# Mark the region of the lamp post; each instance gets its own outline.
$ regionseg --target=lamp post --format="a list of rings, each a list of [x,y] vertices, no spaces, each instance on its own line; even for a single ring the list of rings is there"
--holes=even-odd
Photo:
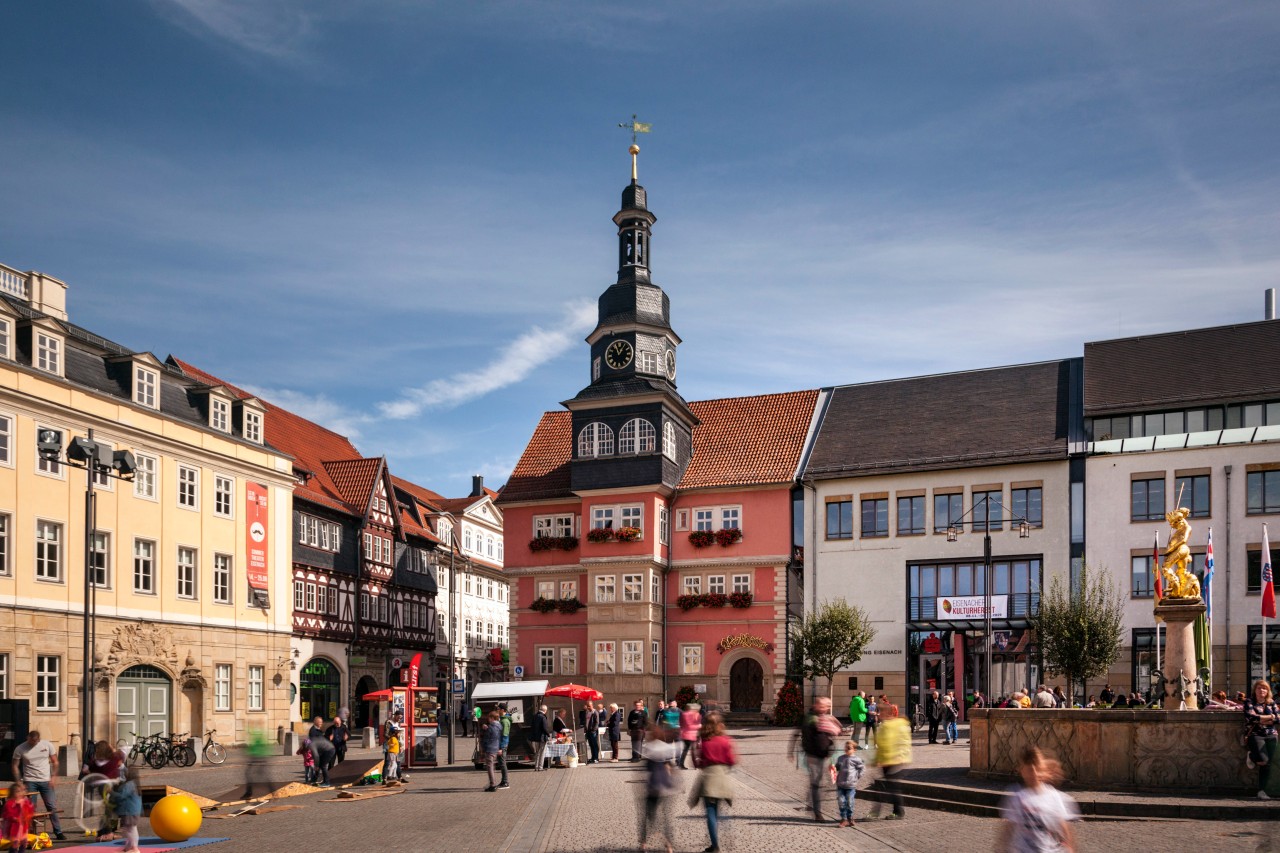
[[[947,542],[957,542],[959,529],[967,523],[975,528],[981,523],[984,531],[984,552],[983,556],[984,578],[984,622],[985,670],[983,690],[986,703],[991,703],[992,653],[993,638],[992,623],[993,582],[992,541],[990,534],[990,504],[1004,509],[1003,504],[986,493],[957,519],[950,521],[947,528]],[[1026,539],[1030,537],[1030,523],[1026,518],[1010,512],[1010,524],[1016,519],[1019,524],[1019,538]],[[965,520],[969,516],[973,515],[980,506],[988,508],[983,521]]]
[[[130,482],[136,470],[136,460],[129,450],[113,450],[109,462],[103,460],[103,448],[93,440],[93,430],[89,429],[86,436],[72,439],[63,450],[61,431],[43,428],[37,436],[37,448],[40,458],[55,464],[63,463],[86,470],[84,537],[84,563],[83,664],[83,688],[81,705],[82,725],[82,746],[86,756],[90,755],[95,743],[93,728],[95,712],[93,681],[95,666],[94,656],[96,647],[96,583],[94,560],[96,533],[96,510],[95,477],[100,475]]]
[[[449,649],[449,668],[447,681],[448,699],[450,710],[450,722],[448,746],[448,763],[452,766],[455,762],[455,732],[461,721],[460,707],[455,699],[453,691],[453,682],[456,675],[455,645],[456,639],[455,624],[457,624],[455,591],[457,586],[456,579],[455,554],[451,526],[449,546],[449,611],[446,621],[446,626]]]

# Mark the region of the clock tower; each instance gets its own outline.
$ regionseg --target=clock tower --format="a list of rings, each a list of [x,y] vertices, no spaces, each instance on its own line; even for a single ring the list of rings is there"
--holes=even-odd
[[[698,421],[676,389],[678,337],[670,325],[670,298],[651,280],[650,259],[651,231],[657,217],[647,208],[647,193],[637,180],[638,145],[631,145],[632,179],[622,192],[621,208],[612,218],[617,227],[619,267],[616,280],[598,299],[598,324],[585,341],[590,345],[590,384],[564,404],[573,414],[572,487],[575,491],[655,485],[674,489],[691,457],[691,431]]]

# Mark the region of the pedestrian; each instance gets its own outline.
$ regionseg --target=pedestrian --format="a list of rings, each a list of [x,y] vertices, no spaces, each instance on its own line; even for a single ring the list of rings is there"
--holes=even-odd
[[[386,722],[383,733],[384,762],[383,773],[383,783],[395,780],[400,778],[400,753],[403,746],[403,735],[402,716],[401,712],[395,712]],[[390,750],[393,745],[397,748],[395,754]]]
[[[680,727],[679,732],[682,745],[682,750],[677,764],[680,769],[688,769],[685,764],[686,757],[696,744],[699,730],[702,724],[700,709],[696,703],[691,702],[686,705],[680,717]]]
[[[627,726],[631,744],[631,762],[637,762],[641,760],[640,748],[643,744],[644,737],[648,721],[643,699],[636,699],[633,708],[627,715]]]
[[[461,702],[458,722],[461,736],[466,737],[469,733],[469,724],[472,718],[471,709],[469,704],[465,698]]]
[[[1280,709],[1277,705],[1270,686],[1266,680],[1260,679],[1253,684],[1252,696],[1243,703],[1244,713],[1249,727],[1246,739],[1248,750],[1246,765],[1251,769],[1257,767],[1259,782],[1257,797],[1264,800],[1271,799],[1267,792],[1272,767],[1277,749],[1277,723],[1280,719]]]
[[[953,695],[949,690],[942,703],[943,711],[943,716],[942,720],[945,725],[945,743],[949,745],[958,742],[958,712]]]
[[[689,806],[695,806],[700,798],[704,805],[710,845],[705,849],[706,853],[717,853],[719,849],[719,825],[721,802],[731,808],[734,791],[733,781],[729,771],[738,761],[732,740],[726,735],[723,717],[717,712],[708,712],[700,736],[699,748],[695,756],[695,766],[702,770],[689,796]]]
[[[335,751],[335,766],[345,760],[350,732],[349,728],[341,716],[336,716],[331,724],[325,731],[325,737],[333,744]]]
[[[534,764],[535,772],[544,770],[544,764],[546,757],[546,747],[549,736],[549,726],[547,718],[548,706],[542,705],[532,719],[529,735],[530,744],[535,751]]]
[[[845,745],[843,754],[837,758],[831,772],[837,789],[838,804],[841,820],[839,826],[844,827],[852,826],[854,822],[853,810],[857,783],[864,773],[866,763],[857,755],[858,745],[857,740],[848,740]]]
[[[975,691],[973,695],[973,701],[971,707],[974,708],[987,708],[987,698],[979,691]]]
[[[509,747],[512,724],[512,720],[506,703],[500,703],[498,706],[501,737],[500,742],[500,752],[498,758],[498,765],[501,771],[501,780],[498,786],[501,789],[509,788],[507,755]],[[558,715],[563,712],[557,711]]]
[[[314,785],[317,779],[315,760],[315,753],[312,748],[312,744],[310,738],[304,738],[295,754],[303,757],[304,775],[304,784],[309,785]]]
[[[676,788],[673,768],[677,749],[674,740],[674,731],[655,723],[650,729],[643,748],[646,764],[646,787],[640,824],[640,838],[641,850],[647,850],[650,834],[656,831],[660,834],[667,853],[672,853],[674,835],[671,822],[670,797]]]
[[[314,718],[306,739],[315,740],[324,738],[324,717],[317,715]]]
[[[882,706],[881,712],[882,720],[877,737],[876,763],[881,768],[883,784],[893,806],[893,812],[885,819],[900,819],[904,817],[905,811],[897,777],[911,761],[911,732],[909,723],[900,716],[896,705]],[[872,810],[872,819],[879,816],[879,803]]]
[[[241,799],[247,800],[253,799],[260,788],[269,791],[274,789],[267,777],[266,765],[267,759],[272,753],[272,745],[261,728],[249,727],[246,749],[248,760],[245,764],[245,791]]]
[[[323,731],[319,738],[312,739],[310,744],[314,760],[314,784],[318,787],[325,788],[330,787],[329,774],[336,756],[336,752],[332,743],[323,736]],[[384,770],[384,779],[386,778]]]
[[[496,708],[487,715],[484,726],[476,731],[484,757],[486,771],[489,784],[484,790],[488,792],[494,792],[499,789],[497,783],[496,767],[501,751],[502,728],[501,723],[502,714]]]
[[[621,709],[614,703],[609,704],[609,716],[607,721],[610,746],[612,755],[611,762],[616,764],[619,760],[619,748],[623,718]]]
[[[679,730],[681,713],[675,700],[671,700],[660,714],[660,725],[665,729],[673,732]]]
[[[817,697],[815,701],[811,713],[804,721],[801,734],[801,745],[804,752],[809,783],[810,804],[813,820],[819,822],[823,820],[821,812],[821,789],[828,774],[828,767],[834,747],[834,740],[841,732],[840,722],[831,714],[832,704],[829,697]]]
[[[866,725],[867,704],[865,691],[859,690],[854,693],[849,703],[849,713],[852,729],[851,735],[853,740],[857,741],[862,729]]]
[[[938,731],[941,723],[943,714],[940,696],[938,690],[933,690],[926,702],[925,713],[928,723],[928,744],[937,744]]]
[[[1106,683],[1099,695],[1099,701],[1105,705],[1112,705],[1115,699],[1115,695],[1110,684]]]
[[[140,790],[140,775],[137,767],[128,768],[126,777],[111,794],[112,803],[119,819],[121,831],[125,838],[122,853],[140,853],[138,827],[142,814],[142,800]]]
[[[603,709],[597,710],[593,703],[588,702],[584,726],[584,733],[588,751],[587,764],[598,764],[600,760],[599,730],[602,722],[601,717]]]
[[[102,740],[95,744],[92,755],[82,767],[80,777],[85,784],[85,800],[104,800],[105,806],[97,832],[97,842],[115,841],[115,833],[118,828],[118,818],[110,803],[110,797],[106,796],[112,784],[124,778],[126,757],[123,751],[112,747],[108,741]]]
[[[50,824],[57,840],[66,840],[59,818],[52,780],[57,774],[58,766],[57,750],[49,741],[42,739],[39,731],[33,730],[28,733],[26,740],[14,750],[11,768],[13,780],[22,780],[30,793],[39,793],[46,809],[50,814]]]
[[[1047,758],[1036,746],[1027,746],[1021,753],[1017,766],[1023,785],[1010,789],[1002,807],[1003,822],[997,850],[1018,853],[1029,851],[1036,853],[1073,853],[1075,846],[1071,823],[1079,818],[1079,810],[1073,800],[1053,787],[1060,774],[1058,762]]]
[[[0,815],[0,838],[7,842],[11,851],[24,851],[28,849],[28,833],[35,809],[28,795],[26,786],[21,778],[17,778],[11,785]]]
[[[877,729],[879,721],[879,709],[880,705],[873,694],[867,698],[866,718],[864,732],[864,745],[870,746],[875,742]]]

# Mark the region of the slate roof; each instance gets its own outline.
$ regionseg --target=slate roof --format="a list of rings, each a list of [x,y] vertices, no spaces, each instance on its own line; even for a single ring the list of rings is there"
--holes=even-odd
[[[572,401],[602,400],[610,400],[646,394],[667,394],[683,403],[685,402],[666,379],[654,377],[632,376],[624,378],[596,383],[583,388]]]
[[[1265,321],[1087,343],[1084,348],[1085,416],[1092,416],[1280,398],[1280,321]]]
[[[1056,361],[835,387],[806,468],[806,475],[817,479],[1059,459],[1066,460],[1070,360]]]
[[[678,486],[682,489],[725,487],[792,482],[797,469],[818,394],[816,390],[694,402],[689,406],[702,423],[693,429],[693,458]],[[566,498],[574,496],[570,486],[571,433],[572,425],[570,412],[545,412],[511,476],[498,495],[501,502]]]

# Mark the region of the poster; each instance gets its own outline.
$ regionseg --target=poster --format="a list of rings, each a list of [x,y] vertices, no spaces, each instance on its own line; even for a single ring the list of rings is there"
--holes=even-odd
[[[250,589],[266,591],[268,587],[268,527],[269,519],[268,492],[266,486],[246,481],[246,562],[247,578]]]

